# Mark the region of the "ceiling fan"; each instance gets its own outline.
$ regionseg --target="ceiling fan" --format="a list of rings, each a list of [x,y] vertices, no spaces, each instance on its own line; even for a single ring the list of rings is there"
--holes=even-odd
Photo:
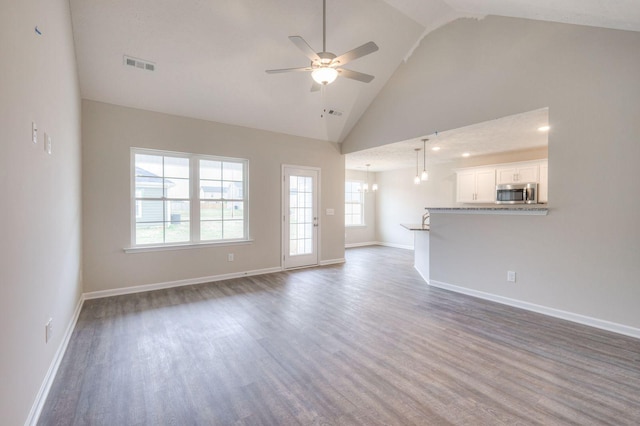
[[[323,51],[316,53],[301,36],[289,36],[289,38],[311,61],[310,66],[306,67],[266,70],[268,74],[291,72],[310,72],[315,83],[312,85],[311,92],[316,91],[320,89],[322,85],[327,85],[331,83],[339,76],[368,83],[374,79],[374,76],[340,67],[349,62],[374,52],[378,50],[378,46],[372,41],[364,44],[339,56],[326,51],[326,0],[323,0]]]

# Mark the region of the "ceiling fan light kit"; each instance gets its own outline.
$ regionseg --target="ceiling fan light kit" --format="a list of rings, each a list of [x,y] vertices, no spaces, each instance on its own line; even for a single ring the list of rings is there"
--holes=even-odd
[[[322,68],[317,68],[312,71],[311,75],[314,80],[319,84],[326,85],[332,83],[338,77],[338,73],[335,68],[325,67],[320,67]]]
[[[342,55],[338,56],[326,50],[326,0],[323,0],[323,52],[315,52],[301,36],[289,36],[289,38],[311,61],[310,66],[305,67],[265,70],[269,74],[288,72],[310,72],[315,83],[312,87],[311,91],[317,91],[319,88],[316,84],[325,86],[332,83],[339,76],[367,83],[373,80],[375,76],[343,68],[338,68],[349,62],[374,52],[378,50],[378,46],[372,41],[364,44]]]

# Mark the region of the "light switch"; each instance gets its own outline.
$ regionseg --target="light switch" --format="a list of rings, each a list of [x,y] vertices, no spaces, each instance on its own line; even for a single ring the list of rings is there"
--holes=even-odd
[[[334,209],[326,209],[326,215],[333,215],[335,214]]]
[[[49,154],[53,153],[52,152],[52,144],[51,137],[46,133],[45,132],[44,137],[45,141],[44,146],[45,151]]]
[[[35,122],[32,122],[32,142],[35,144],[37,144],[37,126]]]

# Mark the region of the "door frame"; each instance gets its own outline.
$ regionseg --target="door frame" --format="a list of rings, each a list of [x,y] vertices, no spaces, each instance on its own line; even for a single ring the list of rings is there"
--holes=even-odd
[[[321,215],[321,167],[304,166],[289,164],[281,164],[281,216],[283,219],[280,223],[281,242],[280,261],[282,270],[303,268],[319,266],[321,262],[321,230],[322,226]],[[315,249],[317,253],[317,260],[316,264],[286,268],[285,263],[285,253],[286,247],[288,247],[285,236],[285,231],[286,215],[289,213],[285,211],[286,205],[286,197],[290,196],[287,190],[288,186],[286,180],[285,172],[287,168],[291,168],[314,171],[317,172],[317,192],[315,195],[315,200],[317,204],[317,223],[318,221],[317,232],[316,245]]]

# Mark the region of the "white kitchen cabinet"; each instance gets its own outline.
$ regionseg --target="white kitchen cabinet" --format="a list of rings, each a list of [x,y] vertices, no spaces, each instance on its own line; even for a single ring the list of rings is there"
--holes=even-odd
[[[494,168],[481,168],[477,169],[471,169],[461,170],[457,172],[457,194],[456,201],[462,203],[490,203],[495,202],[495,193],[496,177]]]
[[[513,164],[508,166],[496,168],[496,180],[497,184],[523,183],[534,182],[539,182],[539,162],[534,163],[524,164]]]
[[[543,203],[548,203],[548,161],[546,160],[541,162],[539,168],[539,175],[538,196],[538,202]]]

